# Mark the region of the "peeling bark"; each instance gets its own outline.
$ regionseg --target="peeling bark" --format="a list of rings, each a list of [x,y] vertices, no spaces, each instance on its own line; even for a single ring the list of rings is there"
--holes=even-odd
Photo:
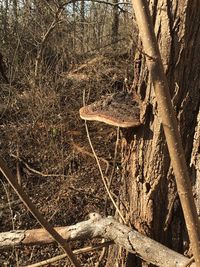
[[[123,177],[120,198],[125,203],[128,210],[125,215],[126,219],[140,232],[145,234],[174,249],[183,253],[189,249],[188,238],[178,196],[167,148],[160,120],[157,113],[157,106],[153,88],[151,84],[145,64],[144,55],[137,53],[134,64],[138,74],[134,78],[133,83],[136,91],[144,102],[149,103],[147,107],[144,126],[134,130],[128,130],[122,143],[122,157]],[[200,38],[200,6],[197,1],[158,0],[154,0],[149,3],[162,58],[167,76],[174,108],[178,116],[180,131],[188,165],[191,161],[190,175],[194,186],[194,191],[197,201],[199,201],[199,186],[197,178],[199,172],[198,168],[199,160],[196,138],[200,138],[196,128],[200,102],[199,86],[200,82],[200,64],[199,60]],[[138,266],[142,266],[136,259],[127,257],[112,250],[108,261],[107,266],[114,262],[122,262],[120,266]]]
[[[111,217],[103,218],[98,214],[92,213],[89,220],[77,223],[76,225],[65,227],[60,227],[54,228],[64,239],[68,241],[84,239],[89,238],[94,238],[98,237],[114,241],[114,243],[126,249],[128,252],[136,254],[144,260],[158,266],[167,267],[178,267],[185,266],[189,259],[149,238],[130,228],[125,225],[119,223]],[[9,246],[26,244],[33,244],[38,243],[42,244],[54,242],[53,238],[43,229],[34,229],[32,230],[24,230],[12,231],[0,234],[0,246]],[[191,266],[195,267],[195,263]]]

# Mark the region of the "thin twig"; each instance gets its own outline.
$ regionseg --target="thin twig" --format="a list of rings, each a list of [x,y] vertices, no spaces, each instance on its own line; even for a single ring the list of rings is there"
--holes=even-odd
[[[17,183],[16,179],[12,174],[10,170],[4,160],[0,157],[0,170],[12,187],[18,195],[29,210],[41,225],[51,236],[63,249],[66,253],[71,262],[74,266],[79,267],[81,266],[65,239],[59,234],[43,216],[32,202],[26,193],[25,193],[23,188]]]
[[[6,194],[7,200],[8,201],[7,205],[4,206],[7,206],[9,208],[11,217],[12,224],[13,230],[15,230],[14,221],[14,215],[13,210],[11,205],[10,196],[5,184],[4,183],[1,179],[0,182],[2,183],[4,190]]]
[[[11,154],[9,155],[15,158],[22,163],[23,163],[26,168],[32,172],[39,175],[43,177],[51,177],[49,176],[54,177],[59,177],[64,175],[62,174],[46,174],[37,170],[34,169],[27,164],[24,160],[17,156],[13,154]],[[67,177],[65,174],[64,177]]]
[[[182,265],[182,267],[189,267],[194,261],[194,257],[191,257],[185,265]]]
[[[99,197],[98,197],[95,195],[91,193],[84,191],[86,190],[81,190],[76,188],[72,186],[69,186],[68,189],[71,190],[81,193],[88,196],[88,197],[98,200],[103,200]]]
[[[63,121],[60,121],[61,138],[61,158],[62,174],[63,179],[65,176],[65,169],[64,154],[64,140],[63,125]],[[61,116],[61,120],[63,120],[62,118]]]
[[[44,49],[44,47],[51,33],[60,22],[61,22],[60,17],[61,16],[63,11],[63,7],[61,5],[61,7],[59,6],[55,12],[54,20],[52,22],[49,26],[48,30],[46,31],[42,37],[42,38],[39,49],[38,48],[37,55],[35,61],[35,68],[34,73],[36,79],[38,77],[39,67],[42,55],[42,53]]]
[[[104,176],[100,165],[99,160],[97,156],[93,146],[91,140],[89,133],[89,132],[86,120],[85,121],[85,127],[88,140],[93,153],[97,163],[100,173],[103,183],[107,193],[113,204],[116,209],[116,210],[120,216],[123,222],[126,224],[126,220],[124,218],[115,201],[114,198],[113,198],[108,186],[106,180]],[[85,92],[84,90],[83,97],[83,105],[85,105]]]
[[[108,183],[109,191],[111,187],[114,174],[116,165],[117,153],[119,141],[119,137],[120,129],[121,128],[117,127],[117,136],[115,145],[114,158],[113,162],[113,166],[110,178],[108,182],[109,184]],[[104,246],[103,249],[97,263],[96,263],[95,267],[99,267],[102,261],[106,254],[107,250],[106,246],[105,248]],[[105,213],[107,213],[106,211],[108,198],[106,198],[105,205]],[[103,238],[103,242],[105,241]]]
[[[19,158],[19,140],[17,140],[17,154],[16,158],[17,156],[16,170],[16,171],[17,180],[20,186],[22,183],[20,171]]]
[[[108,247],[103,247],[102,251],[97,263],[96,262],[95,267],[99,267],[100,266],[102,261],[106,254],[107,250]],[[105,239],[102,239],[102,243],[106,242],[105,241]]]
[[[80,254],[85,253],[92,252],[99,249],[107,247],[113,244],[113,241],[107,241],[109,242],[104,242],[104,243],[92,246],[90,246],[83,248],[75,250],[73,250],[73,253],[77,255]],[[57,261],[61,260],[67,257],[67,255],[66,254],[62,254],[40,262],[33,264],[25,266],[26,267],[38,267],[43,266],[47,264],[53,263]]]
[[[117,6],[118,6],[118,8],[121,12],[126,13],[129,11],[123,9],[122,7],[121,9],[120,5],[124,4],[125,5],[130,5],[130,3],[126,2],[113,3],[111,2],[100,0],[86,0],[84,1],[91,2],[95,2],[97,3],[109,5],[114,7]],[[63,2],[63,6],[67,5],[72,3],[81,1],[82,0],[75,0],[77,1],[71,0],[66,1],[64,4]]]
[[[115,149],[114,153],[113,166],[110,177],[108,182],[108,186],[109,190],[111,189],[113,178],[115,170],[116,165],[117,153],[119,141],[119,135],[120,129],[121,128],[117,127],[117,136],[115,144]],[[105,205],[105,213],[106,213],[108,198],[106,198]]]
[[[19,199],[18,200],[12,201],[11,201],[8,203],[0,205],[0,211],[4,209],[11,208],[9,207],[13,205],[17,205],[23,202]]]
[[[109,190],[111,187],[113,178],[116,166],[117,156],[118,151],[119,139],[120,129],[121,128],[117,127],[117,134],[115,146],[114,157],[113,162],[113,166],[111,174],[109,181]]]
[[[179,193],[175,192],[170,204],[168,208],[168,211],[167,216],[165,220],[164,227],[164,231],[168,231],[167,230],[170,224],[172,217],[173,212],[174,204],[175,201],[178,196],[178,194]]]
[[[94,158],[94,157],[93,153],[88,152],[87,150],[75,143],[73,143],[74,148],[81,153],[82,153]],[[110,165],[108,161],[108,160],[105,159],[101,157],[99,157],[99,161],[100,160],[106,164],[106,174],[108,170]]]

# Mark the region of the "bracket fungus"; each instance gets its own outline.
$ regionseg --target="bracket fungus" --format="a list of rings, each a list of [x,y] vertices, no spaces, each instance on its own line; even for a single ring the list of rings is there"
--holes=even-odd
[[[136,127],[142,124],[140,118],[140,101],[136,99],[131,95],[125,92],[121,92],[119,93],[115,93],[110,95],[104,96],[98,101],[96,101],[89,105],[82,107],[79,111],[81,119],[87,120],[98,121],[106,123],[110,125],[116,126],[124,128],[132,127]]]

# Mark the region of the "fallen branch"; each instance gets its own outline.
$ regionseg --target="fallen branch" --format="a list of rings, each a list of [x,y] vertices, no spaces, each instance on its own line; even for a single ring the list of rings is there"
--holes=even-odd
[[[67,241],[77,240],[89,238],[89,239],[98,237],[113,241],[116,244],[124,248],[131,253],[135,254],[147,262],[151,263],[157,266],[168,267],[181,267],[186,266],[189,260],[188,258],[172,250],[161,244],[118,222],[112,217],[103,218],[98,214],[92,213],[89,220],[78,223],[72,226],[62,227],[58,227],[54,229]],[[0,234],[0,247],[18,245],[23,245],[39,243],[42,244],[50,243],[54,241],[52,237],[43,229],[35,229],[33,230],[21,230],[8,232]],[[197,265],[193,264],[190,266],[194,267]]]
[[[71,262],[75,267],[79,267],[81,266],[72,251],[69,245],[59,233],[55,231],[55,230],[51,225],[43,216],[32,202],[28,196],[26,194],[23,189],[17,182],[15,178],[12,174],[10,170],[7,166],[4,160],[0,157],[0,170],[10,184],[23,202],[32,214],[37,220],[40,224],[51,236],[63,249],[67,255]]]
[[[27,169],[33,173],[34,173],[43,177],[58,177],[62,176],[63,178],[63,174],[47,174],[34,169],[27,164],[24,160],[17,156],[13,154],[10,154],[10,156],[16,159],[17,159],[17,161],[22,163]],[[64,177],[67,177],[65,174]]]

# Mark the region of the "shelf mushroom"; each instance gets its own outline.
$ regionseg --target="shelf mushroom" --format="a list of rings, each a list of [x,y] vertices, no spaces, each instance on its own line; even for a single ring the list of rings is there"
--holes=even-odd
[[[139,101],[135,100],[130,94],[123,92],[119,92],[121,93],[116,93],[102,97],[99,101],[96,101],[89,105],[82,107],[79,111],[81,119],[87,120],[98,121],[106,123],[110,125],[116,126],[124,128],[132,127],[136,127],[142,124],[140,120],[140,105]]]

